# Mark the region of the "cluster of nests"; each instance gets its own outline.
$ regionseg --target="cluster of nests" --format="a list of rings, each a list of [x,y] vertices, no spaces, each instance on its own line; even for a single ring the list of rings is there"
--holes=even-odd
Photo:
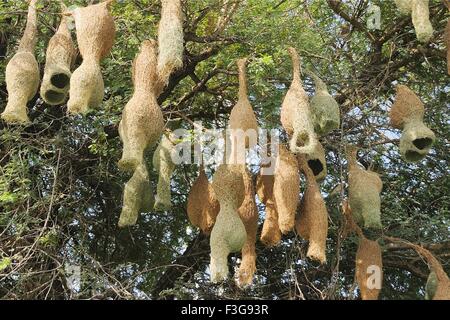
[[[240,286],[251,285],[256,270],[256,245],[258,225],[258,213],[255,196],[265,205],[265,219],[259,240],[267,246],[277,246],[282,240],[282,235],[294,230],[309,243],[306,257],[326,264],[326,244],[328,228],[328,213],[319,185],[327,173],[324,148],[318,139],[340,127],[340,112],[338,104],[329,92],[325,83],[312,70],[306,72],[315,82],[315,94],[310,100],[302,86],[300,57],[294,48],[288,48],[293,66],[293,80],[281,106],[280,121],[289,138],[288,145],[281,144],[276,151],[275,172],[271,173],[267,165],[262,165],[255,182],[245,164],[237,162],[237,137],[228,137],[231,143],[232,157],[218,167],[210,184],[203,165],[186,201],[189,221],[210,237],[211,255],[210,273],[212,282],[224,281],[229,276],[228,254],[241,251],[242,257],[236,280]],[[118,131],[123,144],[123,153],[118,165],[120,169],[131,174],[131,178],[125,185],[122,211],[119,221],[119,227],[135,225],[140,212],[168,210],[171,206],[170,180],[175,167],[171,156],[177,142],[169,128],[165,128],[163,116],[157,100],[173,72],[183,66],[183,17],[180,0],[163,0],[157,40],[144,40],[132,66],[133,94],[123,111]],[[63,13],[60,26],[48,44],[45,69],[40,92],[42,98],[50,105],[63,104],[69,96],[67,104],[69,113],[84,113],[99,106],[103,99],[104,86],[100,66],[101,61],[111,51],[115,36],[114,20],[110,12],[111,0],[68,12],[62,3]],[[343,209],[349,232],[356,232],[360,239],[356,257],[356,277],[363,299],[377,299],[381,287],[382,275],[381,248],[377,242],[366,238],[360,228],[380,228],[382,182],[378,174],[360,167],[357,162],[357,148],[348,147],[349,179],[349,198]],[[38,65],[33,53],[36,42],[37,25],[36,0],[30,0],[26,28],[17,52],[6,66],[6,80],[9,97],[2,118],[9,123],[29,123],[26,104],[36,93],[40,81]],[[400,84],[389,116],[393,127],[403,130],[400,142],[400,153],[406,161],[413,162],[423,159],[435,141],[435,134],[423,123],[424,105],[413,91]],[[239,99],[230,113],[229,129],[258,132],[258,123],[248,97],[246,71],[247,59],[239,59],[237,63],[239,74]],[[418,39],[423,42],[430,41],[433,31],[428,18],[428,1],[421,0],[405,1],[395,0],[402,13],[411,13]],[[430,260],[431,273],[427,286],[427,297],[449,298],[449,280],[437,261],[420,247],[411,247]],[[158,173],[157,198],[153,198],[145,154],[159,141],[153,156],[153,166]],[[68,19],[74,17],[78,46],[83,59],[82,64],[72,73],[76,52],[68,26]],[[257,140],[246,137],[244,150],[256,146]],[[302,172],[307,183],[300,202],[301,176]],[[371,277],[378,271],[379,277]]]

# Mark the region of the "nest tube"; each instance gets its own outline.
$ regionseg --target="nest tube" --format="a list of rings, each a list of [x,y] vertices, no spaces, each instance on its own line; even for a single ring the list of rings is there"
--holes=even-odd
[[[245,148],[251,148],[257,144],[258,128],[257,120],[252,107],[248,98],[246,71],[246,67],[247,59],[237,59],[237,64],[239,72],[239,88],[238,101],[231,111],[229,121],[229,127],[232,131],[232,135],[233,143],[239,148],[243,148],[245,142]]]
[[[70,80],[69,100],[67,104],[69,113],[75,114],[82,113],[86,113],[91,109],[98,108],[102,101],[104,96],[104,85],[100,65],[101,60],[108,55],[114,43],[116,30],[114,20],[110,12],[111,0],[97,4],[81,7],[75,9],[72,14],[74,18],[78,45],[81,54],[83,58],[82,64],[74,71]]]
[[[296,220],[295,225],[296,230],[299,235],[309,242],[307,253],[307,255],[310,259],[318,261],[322,264],[326,263],[326,243],[328,231],[328,212],[315,177],[306,160],[302,155],[298,159],[301,170],[305,173],[307,184],[300,206],[300,213]]]
[[[67,97],[69,89],[71,74],[72,76],[71,69],[75,59],[76,52],[68,25],[67,16],[63,14],[66,9],[63,3],[62,6],[63,13],[60,24],[56,32],[50,40],[46,52],[46,60],[43,78],[40,91],[40,95],[45,102],[50,105],[58,105],[64,103]]]
[[[265,217],[261,233],[260,239],[262,243],[266,246],[270,247],[277,246],[281,241],[281,232],[278,223],[278,214],[275,202],[274,194],[273,190],[274,186],[274,175],[267,175],[263,174],[264,167],[262,167],[259,174],[257,178],[256,187],[257,194],[260,200],[265,206]]]
[[[241,262],[237,274],[238,285],[241,287],[245,287],[252,284],[253,277],[256,271],[256,241],[258,225],[258,213],[255,200],[255,188],[252,177],[249,171],[245,167],[243,174],[243,179],[245,190],[245,196],[243,201],[238,210],[239,215],[244,224],[247,236],[246,241],[241,251],[242,257]]]
[[[397,8],[401,14],[405,15],[409,15],[411,12],[412,8],[412,4],[413,0],[394,0],[397,7]]]
[[[183,67],[184,38],[183,27],[183,16],[181,0],[162,0],[161,17],[158,29],[158,38],[159,50],[157,68],[159,76],[163,84],[167,84],[170,76],[174,71]]]
[[[299,203],[300,183],[300,178],[297,161],[294,155],[282,145],[279,146],[279,151],[275,167],[273,192],[276,206],[276,210],[278,213],[278,223],[280,231],[284,234],[286,234],[294,228],[296,211]]]
[[[201,165],[199,171],[199,175],[190,189],[187,201],[187,212],[190,222],[195,226],[200,228],[205,235],[209,235],[214,225],[220,209],[219,203],[216,197],[213,189],[207,178],[203,165]]]
[[[119,134],[123,144],[123,149],[121,158],[118,163],[119,168],[123,171],[133,171],[138,165],[144,161],[145,152],[158,142],[164,130],[164,121],[162,112],[157,101],[157,73],[156,69],[157,53],[157,43],[153,40],[144,40],[141,45],[140,50],[133,63],[132,76],[134,87],[133,95],[129,102],[125,106],[119,126]]]
[[[171,200],[171,178],[172,174],[175,169],[175,164],[172,160],[172,153],[174,149],[174,144],[171,140],[172,137],[168,137],[163,133],[160,143],[154,153],[153,158],[153,165],[158,174],[157,193],[155,199],[154,209],[157,211],[165,211],[171,208],[172,205]]]
[[[340,113],[339,106],[335,99],[329,93],[326,85],[313,71],[306,72],[311,76],[314,81],[315,85],[315,94],[311,100],[310,105],[311,112],[314,129],[317,134],[321,136],[325,135],[336,129],[340,128]]]
[[[135,225],[139,214],[142,210],[146,212],[152,209],[154,200],[153,197],[153,193],[149,179],[149,175],[145,164],[140,164],[134,172],[130,180],[125,184],[123,200],[123,205],[118,224],[119,227],[123,228],[123,227]]]
[[[410,162],[416,162],[421,160],[428,154],[436,139],[434,132],[425,125],[423,121],[424,113],[424,105],[417,95],[405,85],[398,85],[396,88],[396,92],[395,101],[390,111],[390,118],[391,124],[394,128],[403,129],[399,145],[400,149],[400,153],[405,161]]]
[[[37,0],[30,0],[28,8],[27,21],[24,33],[19,44],[18,50],[8,63],[6,67],[5,74],[6,89],[8,93],[8,98],[6,107],[0,117],[8,123],[29,124],[30,120],[27,114],[27,104],[34,96],[38,90],[40,78],[39,71],[39,67],[34,54],[35,47],[37,39],[37,21],[36,4]]]
[[[358,224],[367,228],[374,228],[378,229],[382,227],[381,220],[381,200],[380,195],[382,188],[382,182],[377,173],[360,168],[356,160],[357,149],[350,146],[348,147],[349,167],[349,203],[353,217]]]
[[[356,255],[356,260],[355,277],[360,290],[362,300],[377,300],[381,289],[383,278],[383,274],[382,253],[379,244],[375,241],[370,240],[361,235],[359,239],[359,243]]]
[[[247,236],[245,226],[238,214],[238,210],[244,199],[245,187],[242,174],[243,170],[240,165],[232,164],[221,164],[216,171],[213,177],[212,185],[217,198],[220,204],[220,210],[213,228],[211,232],[210,243],[211,250],[210,259],[210,267],[211,281],[214,283],[220,282],[227,279],[229,271],[227,262],[228,254],[240,251],[246,242]]]

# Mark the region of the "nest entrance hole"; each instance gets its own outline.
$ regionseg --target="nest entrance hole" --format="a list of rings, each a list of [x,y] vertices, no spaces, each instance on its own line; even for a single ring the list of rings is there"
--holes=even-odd
[[[62,89],[66,87],[69,84],[70,80],[69,76],[67,74],[63,73],[57,73],[53,75],[52,75],[50,80],[52,85],[56,87],[57,88]]]
[[[413,142],[414,146],[420,150],[423,150],[430,147],[433,142],[434,141],[430,138],[420,138],[413,140]]]
[[[311,159],[313,160],[308,160],[308,165],[309,167],[312,171],[315,177],[316,176],[318,175],[322,172],[324,168],[322,162],[318,159]]]

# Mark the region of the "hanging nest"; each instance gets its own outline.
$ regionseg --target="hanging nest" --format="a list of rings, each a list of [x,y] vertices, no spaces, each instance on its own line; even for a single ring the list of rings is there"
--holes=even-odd
[[[357,149],[353,147],[348,147],[349,175],[349,202],[353,216],[356,222],[366,228],[382,228],[380,215],[381,203],[380,195],[382,188],[382,182],[377,173],[367,170],[362,169],[357,163]]]
[[[445,272],[441,264],[431,252],[423,247],[398,238],[390,237],[385,236],[384,238],[388,240],[388,241],[400,243],[414,250],[427,261],[428,266],[431,272],[435,274],[437,285],[433,297],[429,296],[433,300],[450,300],[450,280],[448,276]],[[430,284],[429,283],[430,294],[432,295],[433,291],[433,287],[432,283],[434,276],[430,274],[429,278]]]
[[[46,53],[46,60],[43,78],[40,91],[40,95],[47,104],[52,105],[57,105],[62,104],[66,100],[69,89],[70,79],[72,74],[71,69],[75,60],[76,52],[68,25],[67,17],[63,15],[58,29],[54,36],[50,39]],[[67,8],[62,4],[63,12]]]
[[[282,125],[287,133],[291,138],[290,143],[290,150],[294,153],[309,154],[313,151],[317,142],[317,138],[315,134],[309,107],[309,99],[302,85],[300,77],[300,58],[295,48],[290,47],[288,50],[292,60],[293,68],[293,79],[290,87],[286,95],[282,104],[280,116]]]
[[[416,162],[422,159],[427,155],[435,141],[435,134],[423,123],[424,111],[424,105],[416,94],[406,86],[402,85],[398,85],[396,88],[396,94],[395,101],[390,111],[390,119],[391,123],[394,128],[403,129],[402,135],[400,139],[400,152],[405,161],[410,162]]]
[[[211,275],[211,281],[214,283],[224,281],[228,276],[228,269],[227,260],[229,253],[237,252],[242,249],[246,241],[247,236],[245,227],[238,213],[238,210],[244,200],[245,192],[245,186],[243,180],[243,169],[241,165],[227,164],[221,164],[218,168],[213,177],[212,185],[217,198],[220,204],[220,210],[211,233],[210,241],[211,253],[210,271]]]
[[[257,193],[260,200],[265,206],[265,219],[264,221],[260,239],[263,244],[269,247],[276,246],[280,243],[281,239],[281,232],[278,223],[278,214],[275,202],[274,191],[274,175],[267,175],[263,174],[263,168],[262,168],[257,178],[256,187]]]
[[[104,94],[104,85],[100,67],[100,61],[107,56],[111,49],[115,38],[115,27],[114,20],[110,12],[110,7],[112,0],[107,1],[85,7],[76,8],[73,12],[75,23],[78,47],[83,58],[83,62],[74,72],[70,80],[70,89],[68,105],[68,112],[74,114],[81,113],[85,113],[90,109],[96,108],[101,104]]]
[[[174,71],[183,67],[184,36],[183,31],[183,16],[181,0],[162,0],[161,19],[159,23],[158,34],[159,51],[157,68],[160,79],[165,85],[169,81],[169,77]]]
[[[320,182],[321,181],[326,177],[327,173],[327,166],[325,158],[325,151],[321,143],[319,141],[315,146],[315,148],[310,154],[306,155],[306,160],[309,167],[312,171],[315,177],[316,181]]]
[[[8,123],[13,123],[26,124],[30,123],[27,113],[27,102],[31,100],[38,90],[40,78],[38,64],[34,55],[34,51],[36,43],[37,27],[36,0],[31,0],[29,3],[26,27],[23,35],[20,41],[19,47],[17,52],[8,63],[6,67],[5,76],[6,87],[8,94],[8,99],[6,107],[0,117]]]
[[[125,185],[123,200],[123,206],[118,225],[119,227],[123,227],[135,225],[140,212],[147,212],[152,210],[154,201],[152,188],[150,183],[147,169],[145,164],[140,164],[136,169],[132,177]]]
[[[422,43],[427,43],[431,40],[434,31],[430,21],[429,12],[429,0],[412,0],[412,9],[411,13],[413,25],[415,30],[417,39]]]
[[[279,228],[284,235],[293,229],[295,222],[295,216],[299,200],[300,186],[300,179],[297,161],[294,155],[282,145],[280,145],[276,164],[273,190],[278,216],[278,220]]]
[[[229,122],[230,129],[232,129],[234,134],[233,138],[237,146],[240,146],[244,144],[243,137],[245,137],[245,147],[250,148],[257,144],[258,127],[257,120],[252,107],[248,98],[246,72],[246,59],[238,59],[237,63],[239,71],[239,96],[236,104],[231,111]]]
[[[361,236],[359,239],[359,244],[356,255],[356,267],[355,272],[356,280],[360,289],[361,296],[362,300],[377,300],[381,289],[383,278],[383,270],[381,249],[378,243]]]
[[[198,177],[193,184],[189,193],[187,201],[187,212],[190,222],[195,226],[200,228],[204,234],[209,235],[213,227],[220,209],[219,203],[214,193],[212,186],[209,182],[204,169],[203,165],[201,165]]]
[[[156,195],[154,209],[157,211],[165,211],[171,208],[171,193],[170,182],[172,174],[175,168],[175,165],[172,160],[172,152],[174,149],[174,143],[170,140],[173,140],[172,136],[169,138],[163,133],[160,143],[154,153],[153,158],[153,165],[158,174],[157,194]]]
[[[307,184],[300,206],[300,213],[295,223],[295,227],[298,234],[305,239],[309,241],[309,246],[306,256],[323,264],[326,263],[326,243],[328,231],[328,214],[327,209],[314,175],[312,171],[309,167],[304,157],[300,156],[299,159],[299,165],[302,171],[305,173]]]
[[[313,72],[309,71],[308,74],[313,78],[315,85],[315,94],[311,101],[310,105],[312,118],[313,123],[315,132],[319,135],[325,135],[329,133],[333,130],[338,129],[340,125],[340,113],[339,106],[335,99],[329,94],[326,84]]]
[[[155,65],[156,67],[157,43],[153,40],[145,40],[142,44],[139,52],[133,63],[132,74],[134,88],[134,92],[132,97],[125,107],[122,116],[119,126],[119,132],[123,145],[123,151],[122,156],[118,164],[120,169],[126,171],[132,171],[141,163],[143,163],[145,151],[156,143],[161,136],[164,126],[163,114],[158,104],[154,86],[157,76]]]
[[[238,272],[238,285],[241,287],[251,285],[256,268],[256,238],[258,226],[258,213],[255,200],[255,188],[253,184],[252,176],[245,167],[243,174],[243,179],[245,190],[245,196],[243,201],[238,210],[238,213],[245,227],[246,233],[247,234],[246,241],[241,251],[242,255],[242,260]]]

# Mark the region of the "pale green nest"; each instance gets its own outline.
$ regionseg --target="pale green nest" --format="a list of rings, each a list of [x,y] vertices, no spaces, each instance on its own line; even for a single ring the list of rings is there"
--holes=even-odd
[[[433,300],[434,297],[436,293],[438,284],[438,281],[436,273],[432,271],[429,275],[427,281],[425,289],[425,299],[428,300]]]
[[[325,135],[329,133],[333,130],[338,129],[340,125],[340,113],[339,106],[335,99],[328,92],[326,84],[316,75],[313,72],[309,71],[309,73],[314,80],[315,84],[315,94],[310,103],[311,114],[315,132],[321,136]]]
[[[172,205],[171,200],[171,191],[170,186],[171,176],[175,168],[175,165],[172,160],[172,151],[174,148],[174,144],[167,136],[163,134],[160,143],[157,148],[153,156],[153,165],[155,169],[158,173],[158,177],[157,192],[155,200],[154,209],[158,211],[164,211],[170,209]]]
[[[228,267],[227,260],[229,253],[237,252],[241,250],[247,238],[247,234],[244,224],[238,214],[238,210],[244,200],[245,188],[243,178],[243,168],[238,165],[231,165],[221,164],[214,175],[212,185],[217,198],[220,204],[220,210],[211,233],[210,243],[211,249],[211,258],[210,265],[211,281],[215,283],[225,280],[228,276]]]
[[[125,185],[123,200],[123,206],[118,225],[120,227],[130,226],[136,224],[137,219],[140,212],[147,212],[152,210],[154,202],[153,191],[150,183],[147,169],[145,164],[141,164],[136,169],[132,177]]]

